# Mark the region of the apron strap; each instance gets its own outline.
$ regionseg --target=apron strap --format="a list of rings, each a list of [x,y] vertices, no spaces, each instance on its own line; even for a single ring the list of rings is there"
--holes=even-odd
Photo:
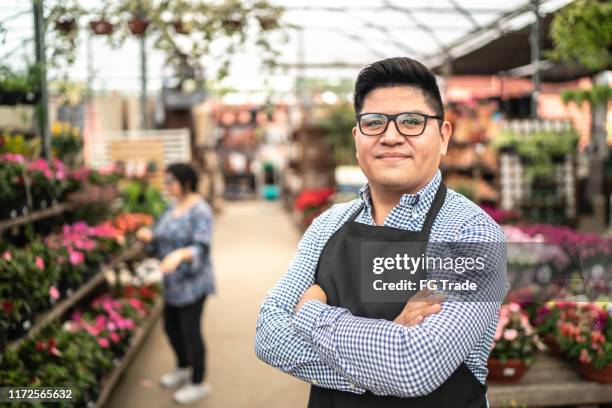
[[[437,216],[445,201],[446,196],[447,192],[447,188],[443,180],[442,180],[437,190],[436,194],[428,212],[421,231],[426,232],[428,237],[430,231]]]
[[[421,231],[426,231],[428,235],[440,209],[441,209],[444,203],[447,191],[447,187],[442,179],[436,193],[436,194],[428,212]],[[362,210],[366,205],[362,202],[357,209],[352,215],[349,220],[350,222],[354,222]]]

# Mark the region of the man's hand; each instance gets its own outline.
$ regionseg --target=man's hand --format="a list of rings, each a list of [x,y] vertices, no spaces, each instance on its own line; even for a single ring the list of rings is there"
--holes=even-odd
[[[423,322],[423,320],[428,316],[440,312],[442,307],[441,308],[442,297],[438,295],[431,296],[431,292],[428,290],[422,290],[412,297],[406,304],[402,311],[393,321],[396,323],[408,326],[417,325]]]
[[[298,303],[295,308],[295,313],[297,314],[303,305],[307,302],[311,300],[318,300],[323,303],[327,303],[327,298],[326,294],[320,286],[315,284],[308,288]]]
[[[160,264],[160,268],[163,273],[166,274],[174,272],[182,262],[189,260],[187,254],[188,249],[182,248],[177,249],[171,252],[163,258]]]

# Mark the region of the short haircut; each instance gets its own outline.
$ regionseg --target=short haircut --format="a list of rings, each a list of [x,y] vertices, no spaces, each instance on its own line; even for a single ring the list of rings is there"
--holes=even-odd
[[[413,59],[406,57],[395,57],[378,61],[371,64],[362,69],[358,75],[355,83],[354,100],[354,109],[357,114],[361,113],[364,101],[367,95],[374,90],[380,88],[400,86],[408,86],[420,89],[422,91],[426,101],[430,107],[434,110],[436,116],[444,117],[444,109],[439,89],[434,74],[425,66],[421,63]]]
[[[166,172],[170,173],[179,183],[181,187],[183,193],[190,192],[196,192],[198,188],[198,176],[196,172],[192,166],[188,164],[184,163],[174,163],[167,167]]]

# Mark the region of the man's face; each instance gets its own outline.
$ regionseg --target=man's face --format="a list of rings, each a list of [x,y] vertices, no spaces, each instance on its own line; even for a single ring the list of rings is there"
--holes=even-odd
[[[422,134],[418,136],[404,136],[399,133],[394,123],[390,121],[385,132],[378,136],[368,136],[361,133],[357,125],[351,130],[355,141],[358,161],[371,186],[376,188],[403,193],[416,193],[432,178],[439,165],[441,156],[446,154],[448,142],[452,131],[450,123],[445,122],[440,130],[439,121],[430,117]],[[394,114],[408,112],[436,115],[435,111],[427,103],[421,89],[407,86],[378,88],[372,91],[366,96],[361,113],[375,113]]]

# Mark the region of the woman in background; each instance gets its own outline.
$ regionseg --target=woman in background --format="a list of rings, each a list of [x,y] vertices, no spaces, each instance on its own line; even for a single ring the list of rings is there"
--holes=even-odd
[[[197,174],[189,164],[176,163],[166,169],[164,181],[167,193],[174,201],[157,221],[152,229],[144,228],[138,231],[137,237],[148,244],[148,249],[161,259],[160,268],[164,275],[164,327],[177,359],[177,368],[161,377],[161,385],[168,388],[183,385],[174,394],[174,401],[183,404],[188,404],[205,397],[211,392],[210,386],[204,382],[205,374],[205,346],[201,332],[201,319],[203,308],[207,295],[214,293],[215,287],[210,252],[213,218],[211,208],[197,192],[198,180]]]

